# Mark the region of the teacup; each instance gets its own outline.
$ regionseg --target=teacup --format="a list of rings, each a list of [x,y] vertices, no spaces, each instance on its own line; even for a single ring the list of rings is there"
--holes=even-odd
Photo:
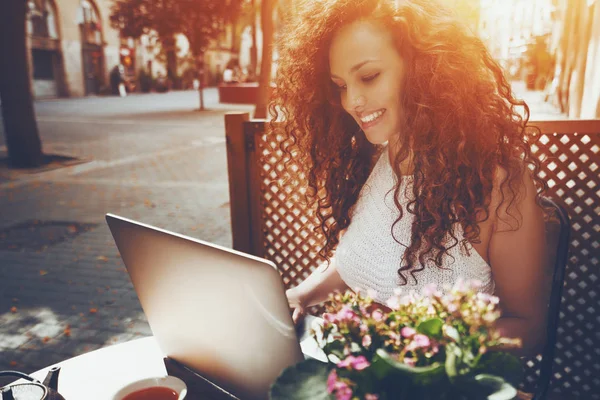
[[[160,400],[183,400],[187,393],[187,385],[180,379],[173,376],[149,378],[136,381],[125,386],[112,396],[112,400],[141,400],[145,399]]]

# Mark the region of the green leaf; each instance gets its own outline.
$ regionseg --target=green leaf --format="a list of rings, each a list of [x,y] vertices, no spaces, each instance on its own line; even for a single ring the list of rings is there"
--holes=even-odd
[[[305,360],[295,365],[286,368],[271,387],[269,394],[269,399],[274,400],[329,400],[334,398],[327,392],[327,379],[331,369],[331,365],[315,360]]]
[[[460,358],[462,353],[459,347],[450,343],[446,349],[446,353],[445,370],[448,377],[452,382],[458,375],[458,368],[457,364],[460,362]]]
[[[496,376],[488,374],[479,374],[474,377],[476,382],[494,391],[494,392],[500,389],[505,382],[501,377]]]
[[[421,333],[430,337],[439,337],[441,334],[443,325],[443,321],[438,318],[431,318],[420,323],[417,327],[417,332]]]
[[[407,377],[416,384],[421,385],[428,385],[439,381],[444,375],[444,365],[439,363],[435,363],[429,366],[419,367],[413,367],[395,360],[383,349],[378,349],[376,352],[376,357],[374,358],[370,368],[378,379],[383,379],[391,375],[401,375]]]
[[[455,327],[451,326],[447,326],[445,332],[446,336],[447,336],[453,340],[458,343],[460,343],[460,335],[458,331]]]
[[[517,395],[517,390],[513,386],[506,382],[502,378],[493,375],[485,374],[480,374],[475,377],[475,381],[479,384],[490,389],[492,393],[487,396],[487,400],[513,400]]]
[[[487,400],[511,400],[515,399],[518,393],[516,389],[511,385],[509,383],[505,382],[499,390],[492,394],[488,396]]]
[[[504,352],[494,351],[490,351],[482,355],[482,356],[474,370],[475,373],[484,373],[502,377],[507,382],[514,386],[518,386],[522,381],[524,374],[524,370],[523,365],[519,359],[511,354]]]
[[[335,340],[325,344],[326,345],[322,348],[326,355],[332,354],[336,356],[341,359],[345,358],[344,355],[344,344],[339,340]]]

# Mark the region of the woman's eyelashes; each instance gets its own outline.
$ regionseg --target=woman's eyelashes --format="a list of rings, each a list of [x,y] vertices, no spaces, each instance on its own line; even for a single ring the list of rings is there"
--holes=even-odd
[[[374,81],[380,74],[381,73],[375,73],[373,74],[372,74],[361,77],[361,81],[365,83],[369,83]],[[341,85],[335,82],[332,82],[335,89],[339,91],[345,91],[347,88],[347,86],[342,84]]]
[[[362,81],[365,82],[370,82],[376,79],[380,74],[381,73],[375,73],[370,75],[364,76],[362,77]]]

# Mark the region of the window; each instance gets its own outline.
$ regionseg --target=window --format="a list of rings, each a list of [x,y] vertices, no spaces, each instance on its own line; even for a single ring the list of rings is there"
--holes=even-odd
[[[95,6],[87,0],[82,0],[81,3],[79,19],[79,23],[81,27],[84,41],[87,43],[102,45],[102,41],[101,24]]]
[[[54,80],[54,53],[53,51],[38,49],[32,49],[33,72],[33,76],[34,80]]]
[[[48,0],[39,0],[37,1],[29,0],[28,5],[29,10],[28,15],[27,27],[28,33],[33,36],[46,38],[57,39],[58,37],[58,32],[56,24],[56,19],[54,7]]]

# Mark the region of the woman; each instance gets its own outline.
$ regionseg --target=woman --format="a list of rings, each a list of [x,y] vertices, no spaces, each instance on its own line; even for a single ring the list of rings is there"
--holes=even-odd
[[[498,296],[503,313],[497,327],[507,337],[520,337],[523,341],[522,355],[535,353],[542,346],[546,311],[543,264],[545,240],[543,214],[537,202],[545,184],[536,176],[540,168],[529,147],[536,133],[527,134],[528,107],[513,96],[501,70],[480,40],[454,19],[451,13],[432,0],[314,0],[294,2],[293,19],[287,22],[279,39],[278,89],[270,109],[279,130],[290,138],[284,145],[286,153],[300,165],[308,179],[309,197],[316,201],[320,227],[327,243],[320,253],[329,261],[287,294],[296,321],[307,307],[325,301],[331,292],[355,289],[372,292],[375,300],[384,304],[395,289],[416,290],[428,284],[451,285],[460,278],[480,280],[480,290]],[[519,106],[525,107],[525,119],[517,112]]]

